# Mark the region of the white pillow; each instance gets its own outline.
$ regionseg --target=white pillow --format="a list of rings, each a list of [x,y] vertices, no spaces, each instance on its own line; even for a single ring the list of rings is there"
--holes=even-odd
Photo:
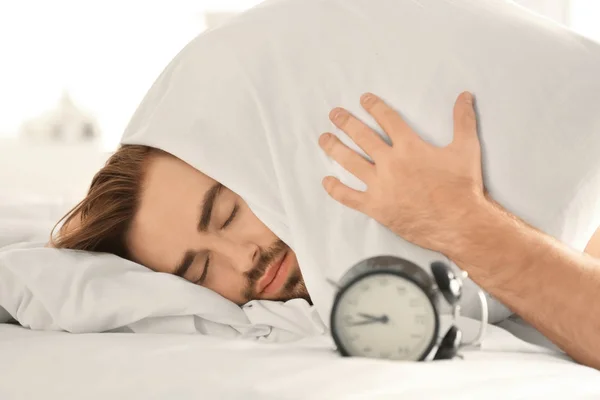
[[[30,243],[10,246],[0,250],[0,323],[5,322],[12,317],[25,327],[42,330],[62,330],[76,333],[109,331],[177,333],[199,333],[223,337],[240,337],[273,341],[284,341],[324,332],[324,327],[319,322],[316,312],[302,299],[288,301],[285,307],[277,308],[278,302],[252,302],[241,308],[208,289],[194,285],[176,276],[154,272],[138,264],[107,254],[45,248],[42,244]],[[289,314],[281,316],[279,309],[285,309]]]
[[[331,108],[342,105],[375,127],[358,102],[361,94],[371,90],[397,109],[425,140],[443,146],[452,140],[452,108],[458,93],[470,89],[476,96],[482,142],[485,182],[494,199],[532,225],[581,251],[600,222],[600,46],[560,26],[503,0],[406,1],[390,0],[281,0],[267,2],[220,28],[201,35],[180,52],[151,88],[129,125],[121,142],[159,147],[175,155],[239,193],[268,227],[295,250],[308,288],[323,320],[328,321],[334,290],[325,279],[338,279],[349,267],[365,257],[380,254],[393,254],[405,257],[425,267],[443,256],[407,243],[376,222],[331,200],[319,183],[323,177],[332,173],[355,188],[364,188],[363,184],[326,157],[316,144],[320,133],[334,129],[327,116]],[[491,321],[504,319],[510,312],[496,304]],[[344,134],[336,131],[344,142],[357,149]]]
[[[6,246],[21,242],[32,241],[40,241],[49,238],[51,230],[56,222],[68,209],[64,204],[53,201],[33,201],[24,199],[8,201],[5,199],[0,199],[0,249]],[[12,320],[11,315],[5,309],[0,306],[0,323],[4,323]]]

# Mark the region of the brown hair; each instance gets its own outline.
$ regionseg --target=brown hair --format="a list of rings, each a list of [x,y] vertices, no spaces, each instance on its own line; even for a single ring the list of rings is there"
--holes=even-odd
[[[95,175],[85,198],[62,218],[58,222],[52,231],[50,244],[54,247],[59,248],[111,253],[123,258],[132,259],[126,245],[126,236],[139,205],[139,201],[146,164],[151,156],[162,151],[151,147],[139,145],[123,145],[110,157],[102,169]],[[63,220],[64,222],[57,235],[53,235],[57,227]]]

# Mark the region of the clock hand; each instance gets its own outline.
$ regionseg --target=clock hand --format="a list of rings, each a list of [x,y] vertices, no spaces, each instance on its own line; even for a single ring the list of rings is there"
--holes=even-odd
[[[381,317],[374,316],[370,314],[364,313],[358,313],[361,317],[373,320],[379,320]]]
[[[385,315],[381,317],[369,317],[365,320],[360,321],[356,322],[350,322],[349,321],[348,326],[355,326],[372,324],[379,323],[386,324],[389,322],[389,318]]]
[[[376,323],[380,323],[381,321],[377,319],[367,319],[369,320],[358,321],[360,322],[349,323],[348,326],[356,326],[372,324]]]
[[[389,320],[388,316],[384,314],[385,315],[379,316],[374,316],[369,314],[363,313],[357,313],[364,318],[368,318],[366,319],[372,320],[386,324]]]

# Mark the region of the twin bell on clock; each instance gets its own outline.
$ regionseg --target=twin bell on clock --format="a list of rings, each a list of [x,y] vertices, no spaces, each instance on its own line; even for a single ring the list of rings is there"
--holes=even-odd
[[[478,292],[481,309],[481,323],[478,335],[473,342],[462,344],[462,333],[457,324],[460,311],[459,303],[462,292],[462,276],[455,274],[447,263],[437,261],[430,264],[431,274],[421,267],[405,259],[393,256],[376,256],[362,261],[352,267],[335,286],[338,288],[332,309],[330,322],[331,332],[338,350],[344,356],[355,356],[410,361],[428,361],[454,358],[463,346],[479,346],[484,335],[488,317],[486,298],[482,291]],[[441,312],[444,301],[452,308],[452,324],[441,332]]]

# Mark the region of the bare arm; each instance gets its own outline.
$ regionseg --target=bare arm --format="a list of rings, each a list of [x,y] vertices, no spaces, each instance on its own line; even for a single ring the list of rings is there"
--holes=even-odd
[[[600,269],[600,260],[588,254],[577,252],[555,239],[532,228],[489,201],[475,208],[471,217],[461,226],[456,227],[457,236],[442,251],[468,273],[473,280],[537,329],[575,360],[583,364],[600,369]]]
[[[323,184],[328,193],[342,204],[367,214],[403,238],[423,247],[444,253],[470,274],[472,279],[531,324],[578,362],[600,369],[600,302],[595,301],[600,294],[600,261],[588,254],[580,253],[526,224],[502,208],[486,195],[481,172],[481,152],[472,95],[464,92],[457,100],[454,110],[454,141],[444,148],[432,146],[421,139],[402,119],[399,114],[375,96],[362,97],[362,104],[393,141],[391,147],[367,126],[344,110],[335,110],[330,116],[335,125],[351,137],[375,162],[369,162],[331,135],[323,135],[319,143],[329,156],[368,185],[365,192],[353,190],[333,177],[324,178]],[[600,254],[599,237],[589,247],[591,254]]]

